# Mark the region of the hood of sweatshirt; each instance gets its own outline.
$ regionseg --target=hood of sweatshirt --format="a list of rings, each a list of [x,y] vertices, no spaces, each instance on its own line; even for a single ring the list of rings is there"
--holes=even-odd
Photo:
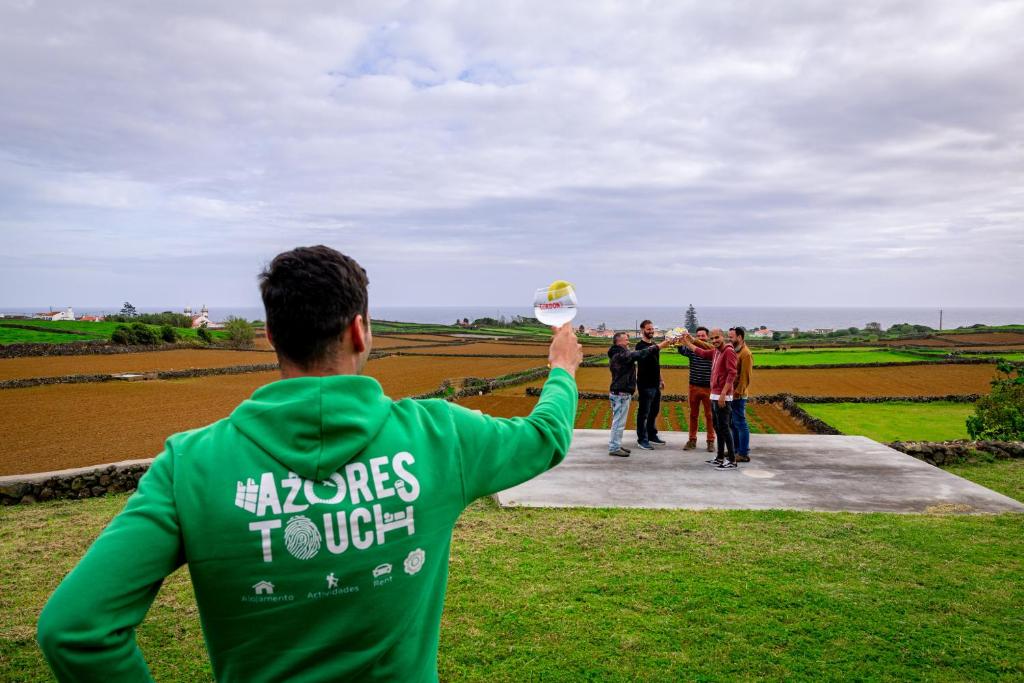
[[[231,413],[229,420],[242,433],[280,463],[303,478],[322,481],[361,453],[377,435],[390,415],[392,403],[375,378],[353,375],[336,375],[324,377],[303,377],[276,381],[258,389]]]

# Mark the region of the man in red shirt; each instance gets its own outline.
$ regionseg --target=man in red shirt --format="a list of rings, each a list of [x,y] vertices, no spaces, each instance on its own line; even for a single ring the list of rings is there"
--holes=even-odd
[[[712,414],[715,430],[718,434],[718,442],[717,457],[707,462],[716,466],[718,470],[737,469],[731,426],[731,403],[733,399],[734,386],[737,376],[737,355],[735,349],[727,341],[721,328],[713,328],[710,338],[713,349],[703,349],[693,344],[693,340],[687,332],[682,342],[697,355],[703,358],[712,360],[711,390]]]

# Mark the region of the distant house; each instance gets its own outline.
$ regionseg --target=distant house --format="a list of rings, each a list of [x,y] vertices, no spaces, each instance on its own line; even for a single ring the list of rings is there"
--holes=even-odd
[[[86,315],[78,318],[79,321],[96,322],[101,322],[105,320],[105,316],[98,316]]]
[[[751,334],[752,337],[758,339],[773,339],[774,331],[765,327],[763,327],[753,331]]]
[[[586,331],[586,336],[611,338],[616,334],[614,330],[603,329],[595,328],[587,328]]]
[[[199,315],[193,315],[191,307],[186,307],[184,313],[192,318],[191,328],[195,329],[206,326],[207,328],[212,327],[211,320],[210,320],[207,307],[204,305],[201,310]]]
[[[33,316],[36,319],[56,321],[63,320],[75,320],[75,316],[72,308],[68,307],[65,311],[52,311],[37,313]]]
[[[834,332],[834,328],[816,328],[811,330],[811,334],[819,335],[822,336],[826,336]]]

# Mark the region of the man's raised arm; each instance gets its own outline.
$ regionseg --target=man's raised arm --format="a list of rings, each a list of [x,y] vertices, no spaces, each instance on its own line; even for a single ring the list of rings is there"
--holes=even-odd
[[[565,457],[572,439],[578,396],[575,373],[582,359],[582,350],[570,325],[565,325],[555,334],[549,353],[550,373],[539,400],[528,417],[495,418],[456,405],[452,405],[452,416],[458,437],[463,478],[465,505],[479,497],[497,492],[524,482],[558,464]]]

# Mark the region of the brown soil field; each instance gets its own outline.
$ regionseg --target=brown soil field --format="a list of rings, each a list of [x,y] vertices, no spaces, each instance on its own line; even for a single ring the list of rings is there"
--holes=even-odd
[[[990,382],[996,375],[995,365],[951,365],[936,364],[902,367],[883,367],[808,369],[754,369],[751,387],[752,396],[782,393],[810,396],[941,396],[953,394],[984,394],[990,391]],[[582,392],[607,392],[610,381],[609,369],[602,367],[589,367],[578,370],[577,382]],[[683,394],[687,392],[688,373],[683,371],[663,372],[666,383],[665,393]],[[503,395],[523,395],[526,386],[541,386],[544,381],[536,381],[529,384],[505,388],[496,393]]]
[[[943,339],[953,340],[958,343],[975,344],[1017,344],[1024,343],[1024,333],[1008,332],[995,332],[991,333],[966,334],[954,335],[942,335]]]
[[[454,338],[441,336],[426,338],[428,336],[422,336],[421,338],[407,337],[396,337],[379,335],[373,337],[373,349],[378,350],[382,350],[400,347],[413,347],[425,345],[433,345],[446,342],[450,343],[456,341]],[[266,337],[258,337],[254,340],[255,348],[259,350],[274,350]]]
[[[462,405],[496,417],[506,417],[527,416],[538,400],[534,397],[486,395],[470,397],[457,401]],[[807,430],[779,408],[769,405],[749,405],[747,411],[752,430],[761,433],[805,434]],[[610,427],[610,403],[605,400],[584,400],[579,403],[575,428],[587,428],[606,429]],[[684,403],[663,403],[658,428],[664,431],[688,431],[688,408]],[[634,401],[627,419],[626,430],[635,430],[636,405]],[[703,432],[703,419],[699,425]]]
[[[163,440],[172,433],[201,426],[225,417],[257,388],[278,378],[276,371],[178,380],[55,385],[0,391],[0,412],[4,417],[4,427],[0,432],[0,475],[43,471],[100,464],[155,455],[162,448]],[[396,398],[435,390],[446,377],[493,377],[539,366],[535,359],[497,359],[431,358],[429,363],[413,357],[389,357],[368,362],[365,373],[378,379],[387,393]]]
[[[1020,344],[1012,344],[1008,345],[1002,344],[996,344],[980,346],[958,346],[954,349],[959,352],[990,351],[1000,351],[1016,353],[1024,352],[1024,343]]]
[[[952,347],[956,345],[952,342],[939,339],[906,339],[883,341],[877,343],[882,346],[910,346],[933,347]]]
[[[267,364],[277,362],[275,354],[258,351],[206,350],[185,350],[179,350],[103,355],[29,357],[0,359],[0,380],[46,377],[81,374],[95,374],[173,370]]]
[[[389,339],[402,341],[408,343],[428,343],[432,344],[459,341],[463,338],[448,335],[430,334],[411,334],[399,334],[375,335],[373,339]]]
[[[486,342],[479,342],[468,344],[462,344],[447,346],[430,346],[419,348],[402,349],[402,353],[413,354],[428,354],[447,355],[451,354],[466,355],[511,355],[547,358],[549,347],[544,345],[513,344]]]
[[[236,405],[258,387],[278,378],[276,371],[181,380],[58,385],[0,391],[0,412],[5,416],[6,428],[0,431],[0,475],[45,471],[100,464],[153,456],[162,449],[164,439],[172,433],[205,425],[228,415]]]

